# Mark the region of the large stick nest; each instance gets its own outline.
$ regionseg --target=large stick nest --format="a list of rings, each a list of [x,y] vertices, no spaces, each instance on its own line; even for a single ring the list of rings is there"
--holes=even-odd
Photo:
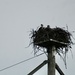
[[[42,26],[35,30],[32,30],[32,31],[31,35],[32,33],[31,37],[34,49],[34,54],[35,54],[40,50],[43,48],[43,49],[46,48],[46,49],[50,47],[52,48],[54,45],[56,49],[56,51],[63,59],[65,63],[66,66],[66,54],[69,48],[70,50],[71,46],[73,43],[71,39],[72,34],[69,32],[67,32],[69,31],[59,27],[51,28],[50,27],[48,24],[47,27],[43,27],[42,23],[41,25]],[[62,53],[64,56],[65,57],[62,57]]]
[[[35,30],[35,31],[33,29],[32,36],[31,37],[33,41],[34,46],[36,46],[36,47],[39,46],[39,47],[45,47],[45,48],[52,47],[52,46],[55,46],[56,48],[59,49],[59,48],[71,47],[71,44],[72,44],[72,40],[71,40],[71,33],[66,30],[64,30],[64,29],[57,27],[56,28],[50,28],[49,25],[47,27],[43,27],[43,25],[42,24],[40,28],[38,28],[38,30]],[[53,41],[51,41],[51,38],[52,40],[58,41],[58,42],[53,42]],[[59,44],[58,42],[60,42]],[[62,43],[62,44],[61,44]]]

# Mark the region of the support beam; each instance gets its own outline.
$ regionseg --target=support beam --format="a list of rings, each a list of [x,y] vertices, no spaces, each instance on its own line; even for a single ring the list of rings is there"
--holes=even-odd
[[[46,60],[38,66],[32,71],[27,75],[32,75],[41,68],[48,63],[48,60]],[[55,67],[57,71],[58,71],[60,75],[65,75],[60,68],[57,63],[55,63]]]
[[[56,69],[59,73],[61,75],[65,75],[60,68],[56,62]]]
[[[32,75],[41,68],[49,62],[46,60],[38,66],[32,71],[27,75]]]

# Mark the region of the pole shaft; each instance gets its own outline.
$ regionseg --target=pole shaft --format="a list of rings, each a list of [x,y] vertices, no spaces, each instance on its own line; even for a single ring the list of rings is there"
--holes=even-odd
[[[48,50],[48,75],[55,75],[55,56],[53,54],[53,48],[48,48],[47,52]]]

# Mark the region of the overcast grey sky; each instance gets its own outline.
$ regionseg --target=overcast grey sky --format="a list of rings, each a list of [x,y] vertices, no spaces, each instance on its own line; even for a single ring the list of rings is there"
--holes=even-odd
[[[30,41],[29,34],[31,33],[29,32],[32,28],[35,29],[39,26],[41,25],[39,24],[44,24],[44,26],[48,25],[48,24],[52,27],[58,26],[61,27],[65,27],[66,25],[67,24],[69,28],[69,31],[74,31],[75,29],[75,0],[0,0],[0,69],[4,68],[11,65],[23,60],[24,60],[33,56],[34,56],[33,52],[32,54],[33,48],[31,45],[29,48],[24,48],[27,47]],[[45,55],[43,55],[39,57],[31,60],[27,62],[23,63],[11,68],[0,72],[0,75],[26,75],[32,70],[46,59],[47,59]],[[56,57],[56,61],[59,65],[65,74],[66,75],[75,75],[75,46],[73,46],[72,51],[73,55],[73,59],[71,53],[69,50],[67,57],[67,69],[65,69],[65,67],[64,63],[61,58],[57,55]],[[47,75],[47,65],[46,65],[36,73],[33,75]],[[73,33],[74,38],[75,37],[75,33]],[[56,75],[60,75],[57,73],[56,71]],[[74,39],[73,41],[75,41]]]

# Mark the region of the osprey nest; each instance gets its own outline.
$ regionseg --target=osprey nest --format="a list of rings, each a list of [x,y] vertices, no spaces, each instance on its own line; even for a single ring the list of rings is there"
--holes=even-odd
[[[41,25],[38,29],[34,30],[32,30],[31,37],[33,45],[33,46],[35,49],[36,51],[36,48],[39,52],[40,48],[48,48],[54,46],[55,46],[56,50],[56,51],[60,56],[60,52],[61,53],[67,52],[70,47],[71,49],[71,46],[73,43],[71,39],[71,33],[67,31],[69,30],[63,30],[65,29],[57,27],[55,28],[50,28],[50,27],[48,24],[47,27],[43,27],[42,23]],[[35,50],[34,52],[36,52]]]

